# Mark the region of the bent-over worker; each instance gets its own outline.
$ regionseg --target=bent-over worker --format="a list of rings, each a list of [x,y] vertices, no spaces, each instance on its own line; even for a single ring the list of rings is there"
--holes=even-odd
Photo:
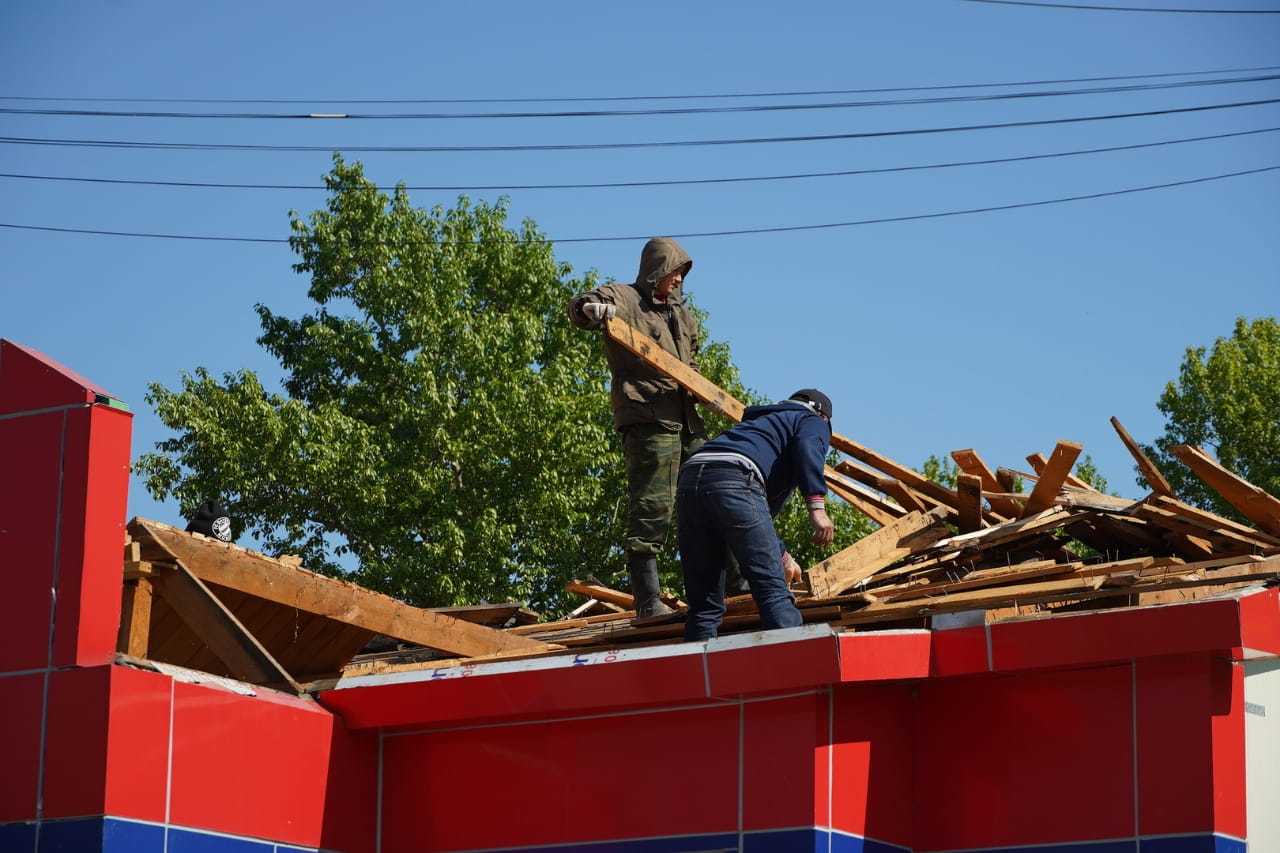
[[[831,400],[816,389],[802,389],[778,404],[748,407],[741,422],[691,455],[682,467],[678,484],[678,536],[688,604],[685,640],[714,639],[725,611],[725,554],[732,553],[756,603],[765,629],[799,626],[803,621],[788,587],[788,575],[798,576],[798,569],[778,537],[772,520],[795,488],[804,494],[815,544],[830,544],[835,530],[825,511],[824,465],[831,438]]]
[[[607,337],[604,346],[612,374],[611,397],[614,425],[621,433],[629,488],[624,549],[638,618],[664,615],[672,612],[660,599],[657,557],[666,540],[675,504],[676,482],[681,461],[705,442],[705,428],[692,399],[676,382],[648,366],[644,361]],[[645,243],[635,283],[610,283],[571,300],[567,309],[572,323],[582,328],[598,328],[606,318],[617,317],[652,338],[661,348],[695,369],[700,334],[697,320],[684,304],[683,284],[694,262],[674,239],[656,237]]]

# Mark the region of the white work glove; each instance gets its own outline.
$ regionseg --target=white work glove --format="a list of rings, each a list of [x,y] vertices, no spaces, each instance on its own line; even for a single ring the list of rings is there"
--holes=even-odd
[[[616,314],[616,306],[612,304],[600,302],[588,302],[582,306],[581,311],[585,317],[594,322],[601,322],[607,318],[612,319]]]

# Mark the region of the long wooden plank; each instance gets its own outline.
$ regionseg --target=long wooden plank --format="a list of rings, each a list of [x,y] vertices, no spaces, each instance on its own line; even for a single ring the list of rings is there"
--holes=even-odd
[[[906,510],[881,498],[877,495],[854,481],[845,478],[833,471],[827,474],[827,483],[830,491],[881,526],[888,524],[906,514]]]
[[[1082,445],[1075,442],[1063,440],[1058,442],[1044,469],[1023,510],[1021,517],[1025,518],[1039,513],[1052,506],[1082,449]]]
[[[868,465],[895,478],[906,486],[931,498],[938,503],[958,510],[958,499],[955,493],[940,484],[933,481],[917,471],[901,464],[841,434],[833,433],[830,445],[837,450],[843,452]]]
[[[677,382],[701,402],[715,409],[735,421],[741,421],[745,408],[742,403],[704,377],[694,369],[660,347],[652,338],[620,319],[605,319],[604,328],[607,336],[653,367]]]
[[[153,577],[158,592],[189,627],[228,668],[234,677],[257,684],[285,685],[296,692],[302,692],[291,676],[198,578],[179,563],[171,570],[156,573]]]
[[[1048,461],[1041,453],[1037,452],[1027,456],[1026,459],[1038,476],[1043,476],[1044,471],[1048,465]],[[1078,478],[1068,472],[1065,481],[1065,485],[1090,492],[1097,492],[1098,490],[1085,481]]]
[[[508,651],[546,649],[544,643],[411,606],[356,585],[280,564],[271,558],[209,539],[196,537],[160,523],[139,518],[130,523],[130,532],[147,547],[158,548],[168,561],[181,563],[200,579],[392,637],[460,655],[477,655]]]
[[[1185,503],[1174,498],[1157,495],[1150,499],[1150,504],[1186,519],[1210,531],[1228,531],[1257,542],[1261,545],[1269,547],[1280,546],[1280,537],[1274,537],[1261,532],[1233,520]]]
[[[1163,475],[1116,417],[1112,416],[1110,421],[1114,429],[1125,446],[1133,457],[1141,473],[1154,493],[1173,498],[1174,492],[1171,486]]]
[[[926,504],[923,496],[907,487],[896,479],[854,464],[846,459],[837,464],[835,472],[878,490],[893,498],[904,510],[903,514],[913,511],[925,512],[937,505],[936,500]]]
[[[1217,492],[1235,509],[1266,532],[1280,537],[1280,500],[1224,467],[1199,448],[1188,445],[1180,445],[1171,449],[1173,453],[1202,480]]]
[[[805,572],[804,578],[810,592],[814,597],[823,598],[838,594],[911,553],[913,548],[924,547],[948,534],[943,522],[947,514],[944,507],[925,513],[913,512],[877,530]]]
[[[952,450],[951,455],[961,471],[980,478],[982,488],[993,510],[1007,518],[1017,518],[1021,513],[1021,503],[1007,498],[996,497],[992,494],[1006,491],[987,464],[973,448]]]

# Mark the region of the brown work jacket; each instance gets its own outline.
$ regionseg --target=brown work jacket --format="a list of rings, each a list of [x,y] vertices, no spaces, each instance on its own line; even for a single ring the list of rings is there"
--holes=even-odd
[[[683,286],[673,288],[665,303],[654,301],[653,294],[656,283],[672,272],[684,266],[686,277],[693,261],[677,242],[669,238],[652,238],[643,248],[637,281],[630,283],[610,283],[570,300],[568,311],[571,321],[582,329],[600,326],[583,315],[581,309],[587,302],[601,302],[617,306],[617,317],[650,336],[665,350],[696,369],[700,330],[696,319],[684,304]],[[677,383],[652,368],[620,345],[606,337],[605,344],[606,356],[612,372],[611,398],[615,427],[620,430],[634,424],[657,423],[673,431],[686,428],[694,434],[703,434],[705,428],[692,399]]]

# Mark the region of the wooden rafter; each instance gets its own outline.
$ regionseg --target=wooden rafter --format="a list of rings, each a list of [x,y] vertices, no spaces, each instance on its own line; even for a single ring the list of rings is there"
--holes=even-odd
[[[213,540],[194,536],[153,521],[134,519],[130,524],[130,532],[156,560],[181,564],[203,581],[380,634],[455,654],[478,655],[509,651],[547,650],[548,644],[412,606],[358,586],[282,564],[266,556]]]
[[[1117,434],[1134,459],[1139,469],[1153,492],[1159,495],[1174,497],[1173,489],[1163,475],[1115,416],[1111,416],[1110,421]]]
[[[1240,513],[1268,533],[1280,536],[1280,500],[1224,467],[1201,449],[1187,445],[1179,445],[1171,451],[1202,480],[1212,488]]]
[[[256,684],[285,686],[297,693],[302,691],[288,672],[235,617],[231,612],[199,579],[179,562],[170,567],[152,573],[152,580],[159,594],[189,627],[228,668],[234,677]]]

